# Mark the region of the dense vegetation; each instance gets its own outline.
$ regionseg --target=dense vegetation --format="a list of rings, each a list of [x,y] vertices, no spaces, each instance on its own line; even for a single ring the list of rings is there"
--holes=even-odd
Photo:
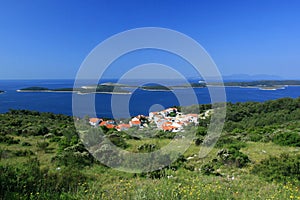
[[[194,142],[184,154],[179,156],[178,160],[170,165],[154,172],[135,174],[116,171],[103,165],[92,157],[85,147],[82,142],[91,146],[99,144],[103,148],[107,146],[102,137],[99,137],[99,128],[92,128],[88,123],[88,118],[80,119],[62,115],[23,110],[11,110],[7,113],[0,115],[0,199],[168,199],[296,199],[300,197],[300,99],[285,98],[262,103],[252,102],[232,104],[228,102],[226,121],[223,133],[212,151],[206,158],[199,158],[197,154],[207,133],[207,125],[211,119],[201,119],[199,127],[190,126],[185,130],[196,132]],[[106,138],[119,147],[129,151],[143,153],[152,152],[168,144],[175,134],[163,132],[150,127],[143,130],[131,129],[125,132],[118,132],[113,129],[102,128]],[[181,108],[183,112],[205,111],[211,109],[211,105],[197,105]],[[84,134],[81,142],[78,135],[83,130],[88,134]],[[79,129],[75,129],[74,120],[78,123]]]

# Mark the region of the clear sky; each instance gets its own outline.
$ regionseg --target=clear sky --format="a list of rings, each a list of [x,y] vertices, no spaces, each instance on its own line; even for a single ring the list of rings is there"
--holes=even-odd
[[[268,74],[277,75],[287,79],[300,79],[300,0],[222,0],[218,1],[212,0],[133,0],[81,0],[1,0],[0,5],[0,79],[48,79],[75,78],[77,70],[84,59],[93,48],[102,41],[115,34],[129,29],[149,26],[170,28],[181,32],[195,39],[206,49],[217,65],[222,75],[239,74]]]

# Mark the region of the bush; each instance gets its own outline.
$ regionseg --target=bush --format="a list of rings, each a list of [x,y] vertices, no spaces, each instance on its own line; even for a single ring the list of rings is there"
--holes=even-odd
[[[14,152],[14,155],[21,157],[22,156],[30,156],[35,154],[30,150],[18,150]]]
[[[48,145],[49,147],[49,143],[45,141],[40,141],[38,142],[37,143],[37,148],[42,151],[45,151],[46,153],[47,149]]]
[[[280,133],[274,136],[273,138],[273,142],[276,144],[282,145],[285,146],[293,146],[300,147],[300,135],[299,133],[291,132],[283,132],[285,133]]]
[[[58,165],[56,166],[61,166],[74,167],[74,169],[79,169],[86,166],[90,166],[93,163],[94,159],[84,147],[82,144],[77,144],[67,148],[60,152],[56,156],[52,158],[52,161],[56,163]]]
[[[5,143],[9,145],[14,144],[19,144],[20,140],[19,139],[15,140],[13,137],[9,136],[0,136],[0,143]]]
[[[253,173],[262,177],[268,181],[279,181],[283,182],[294,181],[300,181],[300,155],[291,156],[287,154],[282,154],[278,157],[274,156],[270,156],[269,158],[263,160],[258,164],[256,164],[252,170],[252,174]]]
[[[21,145],[24,146],[33,146],[28,142],[22,142]]]
[[[109,140],[115,145],[118,147],[123,148],[129,147],[128,146],[128,145],[123,138],[116,134],[112,134],[108,136]]]
[[[143,144],[137,147],[137,150],[140,152],[145,152],[143,153],[151,152],[155,151],[157,148],[155,144],[151,144],[145,143],[147,144]]]
[[[228,165],[232,165],[241,168],[245,166],[250,162],[250,160],[247,155],[244,154],[235,148],[232,148],[228,149],[223,149],[218,152],[217,155],[219,157],[219,161],[224,164]]]

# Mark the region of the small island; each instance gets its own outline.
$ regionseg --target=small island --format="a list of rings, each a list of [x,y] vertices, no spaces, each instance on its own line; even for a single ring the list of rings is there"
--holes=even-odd
[[[170,91],[172,90],[168,87],[160,85],[148,85],[144,86],[138,87],[143,90],[156,91]]]
[[[0,94],[4,93],[6,91],[0,90]]]
[[[263,80],[259,81],[248,81],[230,82],[224,82],[223,85],[228,87],[232,87],[251,88],[257,88],[263,90],[272,90],[283,89],[287,86],[299,86],[300,84],[300,80]],[[212,86],[222,86],[222,84],[220,83],[210,83],[207,85]]]

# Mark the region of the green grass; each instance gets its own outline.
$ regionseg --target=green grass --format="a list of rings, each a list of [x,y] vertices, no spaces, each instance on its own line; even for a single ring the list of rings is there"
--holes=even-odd
[[[248,142],[247,145],[248,143],[247,147],[241,149],[242,152],[248,155],[251,161],[257,163],[264,159],[268,158],[270,156],[277,156],[281,154],[282,153],[286,153],[292,155],[300,154],[300,147],[296,147],[282,146],[277,145],[271,142],[267,143],[255,142]]]

